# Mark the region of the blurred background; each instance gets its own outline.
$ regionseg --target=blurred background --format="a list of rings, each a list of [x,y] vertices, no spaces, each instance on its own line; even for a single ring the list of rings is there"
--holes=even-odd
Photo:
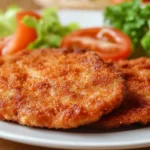
[[[53,6],[61,8],[73,8],[77,9],[75,8],[82,9],[102,9],[106,6],[111,4],[111,0],[1,0],[0,3],[0,9],[6,9],[9,5],[14,4],[16,4],[26,9],[38,9],[44,7],[49,7]]]
[[[1,0],[0,3],[0,9],[6,9],[9,5],[14,4],[16,4],[24,8],[29,9],[37,9],[41,7],[33,0]]]

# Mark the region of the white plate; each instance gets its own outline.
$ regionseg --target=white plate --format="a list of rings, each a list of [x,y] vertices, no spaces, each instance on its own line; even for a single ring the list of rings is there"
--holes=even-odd
[[[140,128],[136,128],[125,130],[125,129],[118,131],[111,132],[89,131],[83,129],[73,130],[67,131],[69,130],[50,130],[46,129],[30,128],[11,123],[4,122],[0,122],[0,138],[2,138],[18,142],[34,145],[46,147],[62,148],[71,149],[117,149],[132,148],[149,147],[150,145],[150,127]],[[59,13],[60,17],[60,18],[64,24],[74,21],[80,23],[82,27],[84,27],[99,26],[103,24],[103,16],[102,12],[98,11],[78,11],[64,10]]]
[[[89,131],[84,130],[86,129],[70,130],[71,131],[65,130],[50,130],[46,129],[30,128],[11,123],[1,122],[0,123],[0,138],[2,138],[14,141],[32,145],[47,147],[70,149],[92,149],[90,150],[97,149],[115,149],[134,148],[149,147],[150,145],[150,127],[141,128],[137,129],[123,130],[111,132]]]
[[[67,24],[71,22],[80,22],[78,23],[82,26],[80,27],[89,27],[102,26],[103,24],[104,16],[103,18],[103,13],[102,11],[82,10],[61,10],[59,13],[60,19],[63,24]]]

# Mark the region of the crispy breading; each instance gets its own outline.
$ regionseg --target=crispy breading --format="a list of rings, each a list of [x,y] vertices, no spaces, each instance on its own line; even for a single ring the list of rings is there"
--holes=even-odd
[[[106,116],[105,115],[102,119],[95,123],[91,125],[91,127],[100,128],[110,129],[115,128],[122,126],[128,126],[135,123],[140,123],[144,125],[149,124],[150,122],[150,59],[146,58],[138,58],[140,59],[128,60],[122,60],[118,62],[113,64],[117,70],[121,71],[124,75],[125,79],[126,79],[128,92],[127,97],[120,107],[111,113]]]
[[[19,123],[23,125],[39,127],[56,128],[73,128],[96,121],[103,115],[111,111],[120,105],[123,100],[125,93],[125,88],[124,81],[120,74],[116,72],[102,61],[99,56],[92,52],[70,52],[58,50],[44,49],[43,50],[25,51],[19,53],[11,56],[0,57],[0,119]]]

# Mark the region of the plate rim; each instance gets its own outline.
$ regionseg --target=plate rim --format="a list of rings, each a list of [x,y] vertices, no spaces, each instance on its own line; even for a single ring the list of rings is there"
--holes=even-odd
[[[9,133],[6,131],[1,131],[0,129],[0,138],[1,138],[15,142],[19,143],[23,143],[24,144],[37,146],[50,148],[54,148],[71,149],[100,149],[107,150],[118,149],[139,148],[143,148],[150,147],[150,139],[145,140],[141,139],[139,141],[137,140],[133,142],[129,141],[125,143],[121,143],[115,144],[117,143],[111,144],[109,142],[109,145],[103,144],[87,143],[78,143],[78,145],[76,145],[76,143],[71,142],[67,141],[66,143],[62,142],[59,139],[58,141],[51,139],[47,140],[39,138],[26,136],[22,135],[17,135],[10,133]],[[29,127],[24,127],[26,128],[28,128]],[[23,127],[25,126],[21,126]]]

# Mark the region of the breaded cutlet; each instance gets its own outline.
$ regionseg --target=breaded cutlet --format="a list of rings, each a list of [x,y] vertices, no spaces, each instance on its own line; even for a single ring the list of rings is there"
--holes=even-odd
[[[102,117],[99,121],[95,123],[90,125],[90,127],[95,128],[112,129],[117,128],[123,126],[128,126],[133,124],[138,123],[145,125],[149,124],[150,122],[150,59],[146,58],[137,58],[139,59],[127,60],[122,60],[113,64],[114,67],[119,71],[123,73],[125,80],[126,80],[128,93],[126,98],[119,108],[114,110],[113,112],[107,115]]]
[[[45,49],[37,50],[31,51],[25,50],[16,54],[2,57],[0,57],[0,120],[12,121],[24,125],[35,127],[57,128],[61,128],[65,129],[69,128],[73,128],[94,122],[101,118],[105,114],[110,112],[121,104],[125,95],[126,87],[123,79],[120,74],[103,62],[98,55],[93,52],[69,52],[61,50]]]

